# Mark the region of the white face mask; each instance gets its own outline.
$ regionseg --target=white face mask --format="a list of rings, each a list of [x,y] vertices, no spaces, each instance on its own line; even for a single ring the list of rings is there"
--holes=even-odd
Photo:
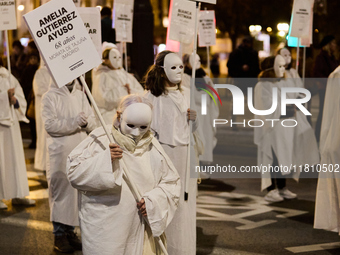
[[[146,104],[142,103],[135,103],[128,106],[124,111],[121,116],[120,127],[121,132],[126,136],[131,138],[138,142],[148,130],[149,130],[152,118],[152,111],[150,107]]]
[[[178,56],[178,55],[174,53],[170,53],[166,55],[164,59],[164,70],[166,75],[168,79],[171,83],[176,84],[180,83],[182,79],[183,70],[184,70],[182,61]]]
[[[193,68],[195,62],[195,70],[199,69],[201,66],[200,56],[197,54],[196,53],[196,58],[193,57],[193,55],[190,55],[189,60],[189,62],[192,68]]]
[[[111,63],[112,66],[116,69],[118,69],[122,67],[122,58],[120,52],[116,49],[111,49],[109,53],[109,59]]]
[[[277,55],[275,58],[274,65],[274,69],[276,77],[279,78],[283,77],[285,72],[285,66],[286,62],[284,58],[280,55]]]
[[[289,65],[291,62],[291,54],[289,50],[285,48],[283,48],[280,50],[280,54],[285,60],[286,65]]]

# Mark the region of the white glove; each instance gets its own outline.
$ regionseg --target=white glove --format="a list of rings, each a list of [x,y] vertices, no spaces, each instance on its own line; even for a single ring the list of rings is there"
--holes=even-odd
[[[88,123],[87,121],[87,117],[84,112],[81,112],[77,115],[76,120],[77,124],[81,127],[86,127]]]

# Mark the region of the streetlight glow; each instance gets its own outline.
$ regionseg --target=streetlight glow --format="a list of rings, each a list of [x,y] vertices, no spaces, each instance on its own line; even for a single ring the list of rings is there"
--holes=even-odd
[[[279,31],[282,31],[286,33],[289,31],[289,25],[286,23],[278,23],[277,28]]]
[[[25,7],[24,5],[20,5],[17,7],[18,11],[22,11],[26,8]]]
[[[268,33],[272,32],[272,28],[271,27],[267,27],[266,31],[267,29],[267,32],[270,32]]]

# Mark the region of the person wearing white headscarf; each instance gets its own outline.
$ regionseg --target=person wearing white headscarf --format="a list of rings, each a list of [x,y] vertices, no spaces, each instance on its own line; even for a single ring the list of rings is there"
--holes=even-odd
[[[68,159],[67,175],[72,186],[78,189],[79,199],[79,215],[84,255],[100,254],[141,255],[159,255],[163,254],[158,244],[154,239],[159,236],[165,243],[164,231],[172,219],[177,208],[180,192],[180,181],[177,171],[159,143],[150,131],[150,127],[152,116],[152,105],[140,96],[136,95],[128,95],[122,99],[112,125],[107,125],[107,129],[115,142],[111,144],[102,127],[96,129],[69,154]],[[131,183],[135,184],[141,199],[134,195],[131,189]],[[122,170],[129,172],[129,180]],[[150,226],[146,224],[143,218],[148,219]]]
[[[88,133],[96,127],[96,122],[94,114],[85,94],[77,87],[80,86],[76,79],[64,86],[59,88],[54,82],[51,83],[50,88],[43,96],[42,101],[42,118],[47,135],[47,146],[48,150],[46,175],[49,188],[50,219],[53,224],[53,231],[55,238],[54,249],[63,252],[71,252],[75,249],[77,250],[81,249],[81,244],[74,232],[74,226],[79,226],[78,217],[77,192],[70,184],[66,175],[66,164],[68,155],[82,140],[86,138]]]
[[[25,159],[19,121],[29,123],[25,115],[27,104],[21,86],[15,77],[6,69],[0,65],[0,153],[0,209],[7,209],[7,205],[1,201],[4,199],[7,200],[12,199],[12,204],[34,205],[35,201],[30,199],[26,199],[22,197],[29,196],[29,188],[28,184]]]
[[[102,56],[103,60],[102,64],[92,72],[92,78],[93,82],[92,87],[92,92],[94,99],[97,104],[106,124],[112,124],[112,120],[116,112],[117,107],[120,100],[125,96],[129,94],[140,94],[143,92],[143,88],[140,84],[134,77],[134,76],[125,71],[122,67],[122,60],[121,55],[117,48],[112,47],[112,49],[109,44],[103,52]]]

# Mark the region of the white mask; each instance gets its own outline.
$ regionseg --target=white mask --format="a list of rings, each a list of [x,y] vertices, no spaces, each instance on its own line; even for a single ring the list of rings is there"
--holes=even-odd
[[[171,83],[176,84],[180,83],[182,79],[183,70],[184,70],[182,61],[178,56],[178,55],[174,53],[170,53],[166,55],[164,59],[164,70],[166,75],[168,79]]]
[[[289,50],[285,48],[283,48],[280,50],[280,54],[285,60],[286,65],[289,65],[291,62],[291,54]]]
[[[120,53],[116,48],[115,50],[114,48],[110,50],[109,55],[109,59],[111,63],[112,66],[116,69],[122,68],[122,58]]]
[[[286,62],[284,58],[280,55],[278,55],[275,57],[274,64],[274,69],[276,77],[279,78],[283,77],[285,72],[285,66]]]
[[[131,138],[138,142],[148,130],[149,130],[152,118],[152,110],[147,104],[143,103],[135,103],[128,106],[124,111],[121,116],[120,127],[121,132],[126,136]]]
[[[199,69],[201,66],[200,56],[197,54],[196,53],[196,58],[193,57],[193,53],[191,56],[190,54],[189,61],[189,62],[192,68],[193,68],[194,64],[195,61],[195,70]]]

